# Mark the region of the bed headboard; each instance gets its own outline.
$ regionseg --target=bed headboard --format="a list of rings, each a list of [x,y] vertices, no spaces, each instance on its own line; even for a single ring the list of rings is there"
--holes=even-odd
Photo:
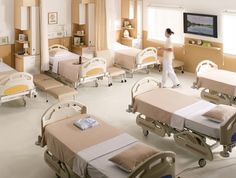
[[[56,45],[53,45],[49,47],[49,51],[53,49],[62,49],[67,50],[69,49],[64,46],[59,44],[54,44]]]

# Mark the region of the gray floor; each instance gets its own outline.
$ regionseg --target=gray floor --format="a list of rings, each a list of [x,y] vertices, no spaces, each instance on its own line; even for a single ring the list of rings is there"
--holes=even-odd
[[[200,176],[206,178],[223,178],[221,177],[233,178],[236,176],[232,173],[236,171],[236,153],[234,149],[230,158],[226,159],[222,158],[217,154],[215,156],[215,160],[209,163],[203,168],[198,168],[197,162],[198,158],[193,156],[192,154],[176,146],[172,138],[161,138],[151,133],[148,137],[143,137],[141,130],[135,123],[135,115],[126,112],[127,106],[130,102],[130,91],[133,84],[138,80],[148,75],[143,73],[134,74],[134,78],[128,78],[128,82],[123,84],[119,83],[119,79],[115,80],[112,87],[107,87],[105,81],[100,81],[100,86],[97,88],[93,87],[93,84],[88,84],[79,88],[79,92],[78,101],[84,104],[88,107],[88,112],[101,118],[105,121],[118,128],[122,129],[126,132],[148,144],[155,146],[162,150],[168,150],[173,151],[177,154],[176,159],[176,174],[181,173],[179,176],[183,178],[199,178]],[[44,149],[36,146],[34,144],[40,131],[40,118],[44,111],[52,104],[57,102],[51,98],[49,103],[45,102],[44,94],[40,93],[39,97],[35,99],[27,99],[27,106],[23,108],[21,101],[16,101],[4,104],[0,108],[0,178],[53,178],[55,175],[43,160],[43,155]],[[182,85],[178,90],[187,94],[199,97],[199,91],[190,88],[194,79],[194,75],[187,73],[183,74],[177,73]],[[159,73],[154,71],[149,75],[159,79],[162,77]],[[216,148],[215,152],[220,151],[220,148]],[[169,86],[172,86],[169,81]]]

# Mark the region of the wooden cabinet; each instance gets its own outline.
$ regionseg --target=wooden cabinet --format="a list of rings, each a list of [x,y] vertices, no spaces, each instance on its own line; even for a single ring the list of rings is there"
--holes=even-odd
[[[22,72],[27,72],[32,74],[36,74],[40,73],[40,57],[39,55],[35,56],[31,56],[29,55],[25,56],[21,55],[16,55],[15,67],[17,71]]]
[[[20,6],[39,6],[39,0],[16,0],[15,3],[16,5],[16,3]]]
[[[81,3],[81,1],[79,0],[72,0],[72,23],[73,23],[81,25],[86,24],[86,8],[85,3]]]
[[[4,63],[5,63],[10,66],[14,68],[15,65],[14,60],[14,45],[8,44],[6,45],[0,45],[0,58],[2,58]]]
[[[121,16],[122,18],[133,19],[135,18],[135,0],[121,0]]]
[[[24,6],[17,6],[15,9],[15,28],[21,30],[28,30],[30,26],[29,23],[29,8]]]

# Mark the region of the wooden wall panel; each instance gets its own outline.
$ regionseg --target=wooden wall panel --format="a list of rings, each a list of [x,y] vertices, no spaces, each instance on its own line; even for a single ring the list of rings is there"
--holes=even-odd
[[[3,61],[10,66],[14,68],[15,65],[14,60],[14,45],[10,44],[8,45],[0,45],[0,58],[3,58]]]
[[[56,44],[59,44],[64,46],[70,50],[72,49],[71,44],[72,44],[71,41],[71,37],[61,37],[63,38],[59,38],[49,39],[48,44],[49,42],[49,47]]]

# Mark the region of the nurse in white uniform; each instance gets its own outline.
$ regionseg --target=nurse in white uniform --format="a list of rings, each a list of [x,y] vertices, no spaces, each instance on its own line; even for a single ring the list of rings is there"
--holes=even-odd
[[[172,81],[173,85],[172,88],[176,88],[180,86],[180,83],[174,71],[172,64],[173,58],[174,60],[173,47],[171,39],[171,35],[175,33],[169,28],[167,28],[165,32],[166,40],[165,44],[163,48],[160,48],[161,51],[162,49],[164,53],[163,58],[163,68],[162,79],[162,83],[161,87],[165,88],[166,86],[166,82],[168,75]]]

